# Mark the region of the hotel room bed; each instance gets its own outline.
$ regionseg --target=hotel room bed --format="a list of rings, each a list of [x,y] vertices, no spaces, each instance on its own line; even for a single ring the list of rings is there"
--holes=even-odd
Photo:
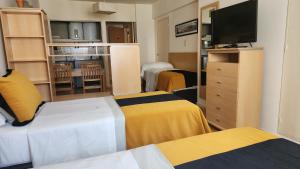
[[[195,105],[187,101],[166,92],[151,92],[142,94],[123,96],[114,98],[110,97],[77,100],[47,103],[42,107],[33,122],[26,126],[18,128],[12,127],[14,129],[22,131],[22,141],[24,145],[20,146],[18,141],[14,139],[19,137],[11,138],[4,136],[0,138],[0,146],[7,149],[0,157],[0,167],[3,167],[32,161],[34,167],[50,164],[90,157],[110,153],[140,146],[172,140],[210,132],[209,127],[200,109]],[[8,151],[23,152],[24,157],[13,157]],[[9,127],[0,128],[11,135]],[[9,144],[5,144],[10,139],[14,140]]]
[[[13,165],[26,163],[30,162],[30,158],[29,145],[27,137],[27,132],[28,126],[20,127],[14,127],[10,124],[6,124],[5,126],[0,127],[0,168],[5,166],[6,165]]]
[[[95,168],[104,169],[160,169],[240,169],[296,169],[300,168],[300,145],[259,130],[251,128],[241,128],[186,138],[154,145],[150,145],[130,150],[109,155],[80,160],[67,163],[41,167],[40,169],[66,169],[70,168],[77,169]]]
[[[145,145],[158,143],[205,133],[210,132],[210,129],[202,112],[199,107],[175,95],[162,91],[151,92],[134,95],[115,97],[117,102],[120,106],[125,115],[126,127],[126,134],[127,148],[133,148]]]
[[[197,98],[197,93],[191,88],[195,88],[198,86],[197,61],[197,53],[169,53],[168,62],[160,62],[145,64],[142,67],[141,76],[144,81],[145,85],[145,92],[157,91],[155,90],[161,91],[174,92],[175,96],[177,93],[173,91],[182,90],[178,96],[190,101],[194,103],[198,102],[196,100],[190,98]]]

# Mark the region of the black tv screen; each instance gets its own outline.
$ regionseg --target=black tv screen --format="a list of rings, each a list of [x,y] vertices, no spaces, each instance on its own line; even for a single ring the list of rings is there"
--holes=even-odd
[[[212,40],[214,45],[221,44],[235,44],[242,43],[257,42],[257,11],[258,5],[257,0],[250,0],[245,2],[232,6],[217,10],[212,12]]]

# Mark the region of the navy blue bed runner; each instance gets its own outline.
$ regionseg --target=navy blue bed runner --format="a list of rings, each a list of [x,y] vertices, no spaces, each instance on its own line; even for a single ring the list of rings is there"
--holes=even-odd
[[[183,164],[176,166],[175,169],[300,169],[300,145],[284,139],[274,139],[249,146],[231,151],[215,155]]]
[[[162,94],[158,95],[148,96],[138,97],[130,98],[120,99],[116,99],[116,101],[120,107],[133,105],[142,104],[150,103],[161,102],[171,101],[178,100],[184,100],[184,99],[175,95],[171,94]]]

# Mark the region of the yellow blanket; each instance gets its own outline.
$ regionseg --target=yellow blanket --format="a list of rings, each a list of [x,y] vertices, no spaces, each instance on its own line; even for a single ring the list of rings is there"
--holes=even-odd
[[[158,76],[157,86],[157,90],[165,91],[170,92],[171,92],[175,90],[186,88],[186,85],[184,75],[180,73],[165,71],[161,72],[160,72]]]
[[[204,158],[209,156],[218,154],[226,152],[251,145],[276,138],[277,137],[266,132],[251,128],[237,128],[239,129],[234,129],[197,136],[159,144],[157,145],[162,153],[163,153],[172,164],[174,166],[180,165],[185,163]]]
[[[186,137],[208,133],[211,131],[206,120],[202,112],[199,107],[185,100],[173,100],[171,101],[159,102],[140,104],[131,105],[127,106],[122,106],[121,108],[125,116],[126,126],[126,133],[127,149],[129,149],[145,145],[151,144],[155,144]],[[115,97],[116,100],[149,96],[152,96],[164,94],[169,94],[165,92],[151,92],[139,94]]]

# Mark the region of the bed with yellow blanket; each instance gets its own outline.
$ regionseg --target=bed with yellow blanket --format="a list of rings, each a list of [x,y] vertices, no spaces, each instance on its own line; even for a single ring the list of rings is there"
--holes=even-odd
[[[210,129],[206,120],[200,108],[192,103],[172,94],[165,92],[160,91],[156,92],[152,92],[123,96],[115,97],[116,101],[119,105],[125,117],[126,137],[127,149],[143,146],[143,145],[154,144],[163,142],[187,137],[202,134],[209,133]]]
[[[252,128],[239,128],[225,131],[207,134],[205,135],[192,137],[175,141],[158,144],[159,149],[170,162],[175,169],[295,169],[300,168],[300,145],[266,132]]]
[[[105,169],[114,169],[118,168],[123,169],[300,169],[300,145],[266,132],[251,128],[239,128],[197,136],[177,140],[154,145],[150,145],[135,149],[110,155],[82,160],[69,163],[50,166],[42,169],[64,169],[73,168],[77,166],[81,166],[81,168],[100,168],[105,163]]]
[[[197,73],[184,70],[166,70],[168,71],[163,71],[158,74],[157,86],[156,89],[158,90],[170,92],[181,89],[197,86]]]

